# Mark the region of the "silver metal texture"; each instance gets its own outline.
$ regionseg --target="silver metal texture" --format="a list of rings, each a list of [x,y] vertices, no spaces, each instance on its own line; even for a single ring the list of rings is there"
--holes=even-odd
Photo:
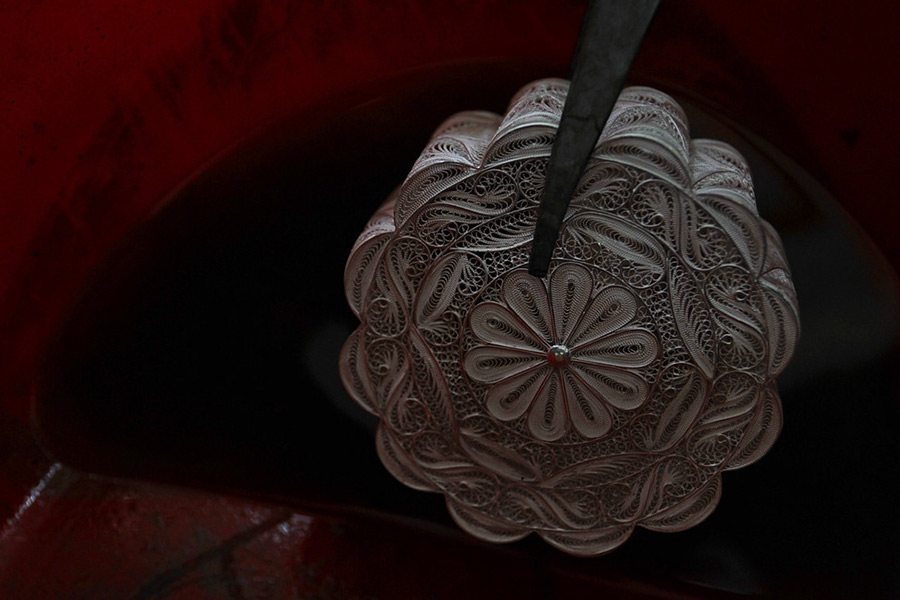
[[[775,379],[791,358],[799,332],[796,297],[778,234],[757,213],[748,165],[732,147],[711,140],[690,140],[684,112],[669,96],[646,87],[623,90],[568,207],[546,280],[529,275],[527,267],[550,152],[569,83],[550,78],[523,87],[503,116],[485,112],[458,113],[440,126],[403,183],[373,217],[352,250],[345,273],[346,298],[361,324],[344,345],[339,364],[346,390],[362,407],[380,417],[376,449],[389,472],[411,488],[444,494],[450,514],[463,529],[484,540],[509,543],[533,532],[560,549],[576,555],[599,555],[620,546],[637,526],[659,531],[679,531],[699,523],[713,511],[722,493],[722,473],[757,461],[773,444],[781,428],[781,409]]]

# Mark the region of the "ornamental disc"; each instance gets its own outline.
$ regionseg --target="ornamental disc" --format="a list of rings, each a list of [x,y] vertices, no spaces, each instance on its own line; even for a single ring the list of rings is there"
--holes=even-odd
[[[529,276],[527,265],[547,165],[568,87],[566,81],[551,79],[529,84],[515,96],[506,115],[465,111],[442,123],[403,183],[373,217],[353,247],[345,273],[346,298],[361,323],[343,347],[339,365],[346,389],[362,407],[380,417],[376,451],[392,475],[412,488],[444,494],[451,515],[462,528],[480,539],[507,543],[534,532],[561,550],[578,555],[600,555],[624,543],[636,526],[659,531],[679,531],[701,522],[717,506],[722,490],[721,473],[756,461],[771,447],[781,428],[781,409],[775,381],[793,353],[799,332],[796,297],[779,236],[758,214],[747,162],[731,146],[711,140],[690,140],[684,111],[669,96],[646,87],[624,89],[593,153],[567,213],[546,279]]]

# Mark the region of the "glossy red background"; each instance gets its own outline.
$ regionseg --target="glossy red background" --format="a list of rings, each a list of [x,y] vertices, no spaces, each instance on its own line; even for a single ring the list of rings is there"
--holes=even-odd
[[[0,4],[0,241],[0,514],[10,518],[51,463],[35,443],[29,420],[29,390],[38,356],[81,284],[112,247],[188,177],[226,148],[282,117],[364,84],[429,65],[495,57],[555,64],[563,75],[579,28],[584,3],[529,0],[521,2],[281,2],[274,0],[197,0],[187,3],[56,0]],[[896,234],[895,144],[900,125],[896,115],[899,12],[888,2],[859,3],[667,1],[658,16],[633,73],[636,78],[699,97],[778,146],[821,181],[865,229],[896,269],[900,264],[900,239]],[[242,517],[218,516],[239,529],[246,524]]]

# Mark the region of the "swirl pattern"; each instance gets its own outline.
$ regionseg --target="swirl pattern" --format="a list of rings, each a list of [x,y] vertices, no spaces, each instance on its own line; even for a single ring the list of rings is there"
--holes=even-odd
[[[737,151],[720,142],[690,139],[683,110],[670,97],[649,88],[624,89],[593,154],[568,211],[546,281],[527,275],[526,266],[547,164],[568,86],[563,80],[541,80],[520,90],[504,116],[483,112],[458,113],[440,126],[406,179],[370,221],[351,252],[345,275],[346,299],[361,323],[345,344],[339,363],[346,390],[360,405],[381,418],[376,441],[380,459],[394,476],[414,489],[444,493],[450,513],[462,528],[485,541],[509,542],[535,532],[552,545],[575,555],[599,555],[623,544],[636,526],[661,531],[679,531],[699,523],[713,511],[722,493],[721,473],[757,461],[773,444],[782,423],[775,378],[788,363],[799,333],[796,297],[778,234],[757,215],[749,169]]]

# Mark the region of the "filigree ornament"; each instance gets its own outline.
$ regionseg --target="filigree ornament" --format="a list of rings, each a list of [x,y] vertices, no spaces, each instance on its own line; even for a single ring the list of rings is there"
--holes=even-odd
[[[747,162],[732,148],[720,142],[690,139],[683,110],[667,95],[644,87],[623,90],[569,208],[546,280],[527,274],[527,262],[547,164],[568,86],[563,80],[542,80],[522,88],[503,117],[487,112],[458,113],[439,127],[407,178],[370,221],[351,252],[345,275],[346,298],[361,324],[344,345],[339,365],[346,389],[361,406],[380,417],[376,448],[392,475],[415,489],[444,493],[451,514],[462,528],[481,539],[498,542],[517,540],[533,532],[564,551],[581,555],[602,554],[625,542],[635,526],[675,532],[700,523],[715,507],[721,494],[721,473],[757,461],[773,444],[782,422],[775,380],[792,355],[799,331],[796,298],[779,237],[757,213]]]
[[[463,365],[468,376],[477,383],[492,384],[485,395],[485,406],[490,415],[503,422],[513,422],[527,412],[527,427],[531,435],[544,442],[553,442],[564,436],[571,424],[584,439],[600,438],[611,429],[612,417],[606,405],[633,411],[646,401],[649,388],[645,377],[633,372],[654,362],[658,352],[658,340],[649,330],[630,326],[637,313],[637,300],[630,291],[620,286],[607,286],[591,298],[594,288],[592,275],[584,266],[569,263],[561,266],[550,276],[549,291],[536,279],[523,270],[514,271],[505,278],[501,291],[502,304],[483,302],[474,307],[469,316],[472,333],[482,344],[467,352]]]

